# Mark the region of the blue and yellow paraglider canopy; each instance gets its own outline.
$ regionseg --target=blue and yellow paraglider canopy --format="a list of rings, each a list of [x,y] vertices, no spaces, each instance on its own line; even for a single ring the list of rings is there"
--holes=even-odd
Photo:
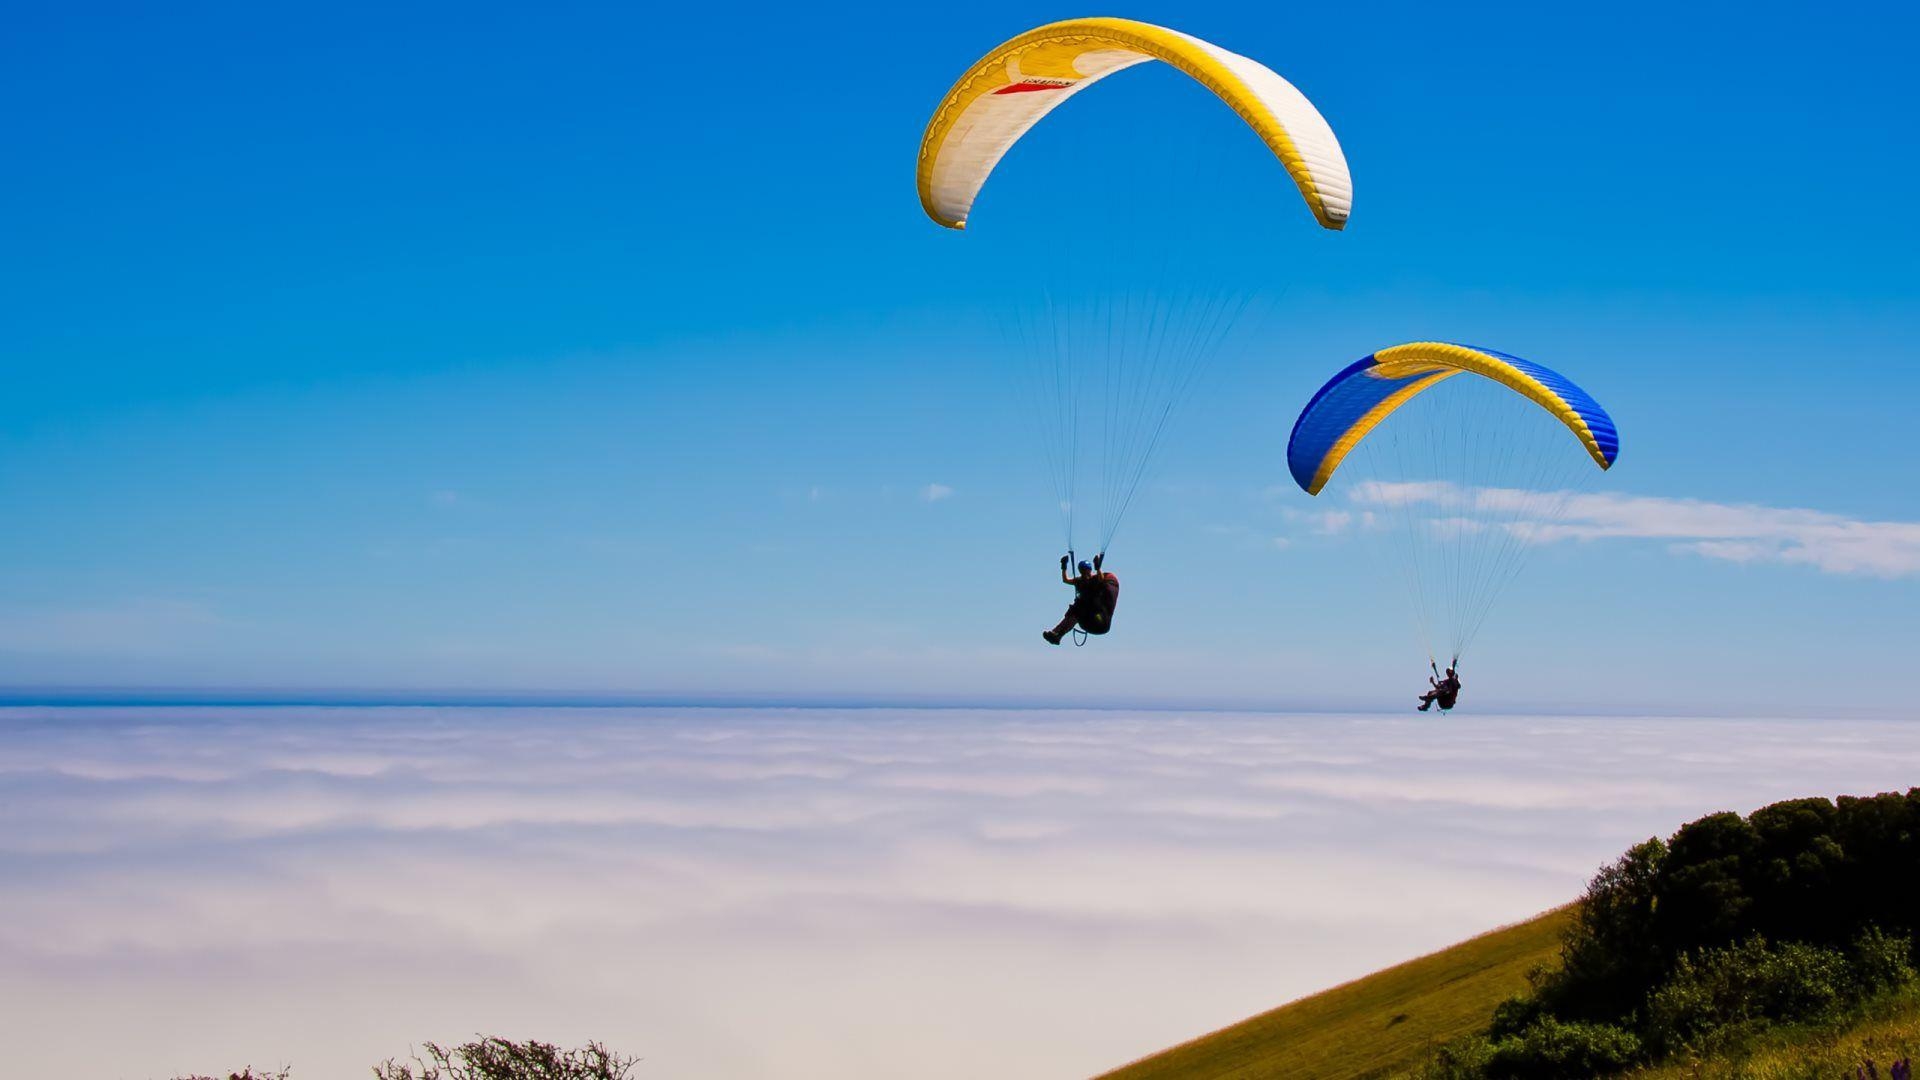
[[[1540,365],[1493,350],[1447,343],[1415,342],[1380,350],[1342,369],[1315,394],[1297,420],[1288,444],[1288,465],[1294,480],[1310,494],[1319,494],[1351,450],[1395,410],[1442,381],[1463,373],[1478,375],[1504,385],[1548,411],[1580,440],[1590,457],[1603,470],[1611,467],[1619,451],[1618,433],[1610,416],[1590,395],[1559,373]]]

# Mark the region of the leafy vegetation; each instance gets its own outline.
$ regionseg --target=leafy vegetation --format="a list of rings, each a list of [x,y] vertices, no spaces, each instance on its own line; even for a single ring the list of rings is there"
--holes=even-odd
[[[498,1038],[483,1038],[449,1048],[430,1042],[404,1062],[392,1058],[373,1069],[374,1080],[627,1080],[638,1060],[614,1052],[595,1042],[573,1051],[535,1040],[519,1042]],[[220,1077],[195,1076],[181,1077],[176,1080],[291,1080],[290,1068],[274,1073],[257,1073],[250,1068]]]
[[[390,1060],[374,1070],[375,1080],[625,1080],[638,1060],[613,1053],[597,1042],[574,1051],[532,1040],[520,1044],[497,1038],[486,1038],[447,1049],[429,1041],[423,1055],[416,1053],[407,1064]]]
[[[1754,1034],[1741,1044],[1724,1046],[1711,1055],[1679,1054],[1626,1074],[1625,1080],[1887,1080],[1912,1080],[1912,1058],[1920,1055],[1920,996],[1908,994],[1880,1000],[1856,1015],[1831,1023],[1780,1026]]]
[[[1790,1046],[1793,1032],[1845,1031],[1888,1001],[1905,1000],[1915,981],[1913,937],[1920,908],[1920,789],[1868,798],[1804,799],[1772,805],[1747,816],[1717,813],[1684,826],[1667,843],[1654,839],[1638,845],[1595,876],[1568,926],[1558,967],[1541,973],[1530,992],[1501,1003],[1484,1031],[1455,1041],[1428,1061],[1423,1073],[1434,1080],[1505,1080],[1618,1074],[1639,1063],[1741,1057],[1762,1046]]]
[[[1254,1077],[1455,1080],[1604,1076],[1641,1080],[1912,1080],[1911,1058],[1920,1054],[1920,990],[1914,945],[1920,922],[1920,793],[1919,789],[1902,794],[1779,803],[1747,816],[1715,814],[1632,848],[1596,875],[1581,903],[1275,1010],[1120,1069],[1111,1077]]]

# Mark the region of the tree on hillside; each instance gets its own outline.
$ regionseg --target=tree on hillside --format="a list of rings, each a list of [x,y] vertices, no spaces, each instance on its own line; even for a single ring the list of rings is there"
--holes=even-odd
[[[1534,979],[1534,991],[1497,1007],[1485,1035],[1437,1057],[1429,1075],[1514,1080],[1616,1072],[1629,1058],[1688,1052],[1750,1036],[1769,1027],[1842,1017],[1915,982],[1914,935],[1920,928],[1920,789],[1863,798],[1801,799],[1773,804],[1748,815],[1714,813],[1683,826],[1666,842],[1650,838],[1596,873],[1562,942],[1561,966]]]
[[[1593,878],[1563,942],[1561,971],[1542,980],[1542,1003],[1562,1015],[1582,1020],[1607,1020],[1623,1015],[1638,1003],[1649,980],[1657,977],[1664,963],[1660,952],[1646,932],[1653,922],[1660,872],[1669,852],[1664,842],[1651,838],[1633,848]],[[1570,987],[1580,987],[1580,994],[1567,993]]]

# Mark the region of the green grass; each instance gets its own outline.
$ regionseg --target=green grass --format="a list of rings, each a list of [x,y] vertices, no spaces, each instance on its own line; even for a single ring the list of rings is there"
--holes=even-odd
[[[1909,992],[1903,996],[1875,1004],[1864,1017],[1842,1025],[1791,1028],[1770,1033],[1741,1048],[1697,1060],[1679,1060],[1635,1070],[1621,1080],[1853,1080],[1857,1069],[1871,1061],[1877,1064],[1880,1080],[1889,1077],[1889,1063],[1902,1057],[1920,1058],[1920,992]]]
[[[1484,1030],[1498,1002],[1526,988],[1525,974],[1536,965],[1556,963],[1561,934],[1572,914],[1569,906],[1288,1004],[1105,1074],[1100,1080],[1214,1080],[1283,1077],[1293,1080],[1383,1080],[1405,1077],[1417,1070],[1434,1048],[1454,1038]],[[1619,1080],[1853,1080],[1856,1068],[1875,1061],[1881,1080],[1888,1078],[1888,1064],[1902,1056],[1920,1058],[1920,987],[1878,1002],[1845,1023],[1792,1027],[1767,1032],[1736,1048],[1633,1070]]]
[[[1556,963],[1562,930],[1571,916],[1570,906],[1490,933],[1283,1006],[1141,1060],[1105,1075],[1108,1080],[1287,1077],[1291,1080],[1357,1080],[1398,1076],[1424,1062],[1432,1046],[1484,1028],[1499,1001],[1526,988],[1525,973],[1536,965]]]

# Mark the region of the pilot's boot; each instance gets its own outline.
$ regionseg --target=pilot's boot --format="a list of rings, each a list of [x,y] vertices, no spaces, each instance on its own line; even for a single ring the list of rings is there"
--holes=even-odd
[[[1043,630],[1042,635],[1044,640],[1051,645],[1058,645],[1062,639],[1062,636],[1054,630]]]

